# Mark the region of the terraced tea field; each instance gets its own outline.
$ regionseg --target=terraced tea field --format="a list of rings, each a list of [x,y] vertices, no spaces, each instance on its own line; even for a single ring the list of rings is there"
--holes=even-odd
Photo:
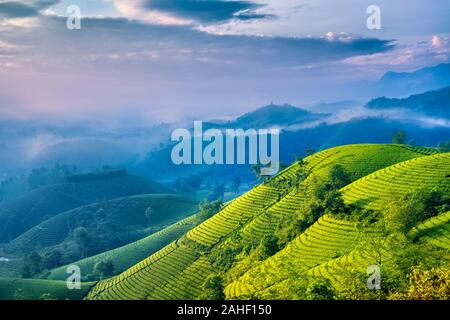
[[[330,217],[322,217],[319,221],[292,242],[285,248],[259,265],[250,270],[226,288],[227,297],[234,298],[260,292],[290,277],[306,272],[310,275],[319,275],[333,279],[331,269],[350,265],[357,266],[361,264],[367,267],[369,259],[360,252],[354,252],[349,254],[358,242],[358,235],[366,238],[370,237],[371,230],[357,230],[355,226],[343,221],[325,221]],[[445,191],[450,191],[450,154],[437,154],[406,161],[375,172],[356,181],[342,189],[345,200],[349,203],[359,204],[369,208],[380,210],[391,201],[393,195],[399,197],[416,190],[424,188],[430,190],[437,187]],[[446,247],[447,239],[447,230],[446,215],[428,223],[432,225],[439,224],[439,228],[429,231],[430,235],[437,237],[440,244]],[[327,222],[326,229],[321,226]]]
[[[247,295],[254,294],[274,285],[281,281],[294,275],[299,276],[304,272],[318,265],[336,258],[350,251],[358,242],[361,236],[366,236],[370,232],[366,230],[359,230],[354,223],[338,220],[330,216],[323,216],[314,224],[277,254],[264,261],[246,273],[236,281],[230,284],[225,290],[227,298],[237,298],[242,295]]]
[[[93,272],[94,267],[97,262],[109,260],[114,264],[114,269],[116,273],[121,273],[164,247],[177,239],[201,222],[201,216],[197,215],[193,215],[148,236],[142,239],[119,248],[114,249],[85,259],[72,263],[80,267],[83,275],[89,274]],[[51,271],[47,279],[54,280],[62,280],[66,279],[66,265]]]
[[[75,228],[82,227],[88,230],[89,234],[95,235],[98,239],[95,244],[94,254],[112,249],[119,246],[138,240],[150,233],[149,227],[160,228],[171,223],[194,213],[199,209],[196,202],[190,199],[176,195],[156,194],[154,195],[143,195],[121,198],[77,208],[60,214],[34,227],[11,242],[5,248],[5,252],[16,253],[33,249],[46,250],[56,248],[64,252],[69,252],[76,249],[71,236]],[[153,208],[151,222],[145,217],[145,212],[148,207]]]
[[[331,148],[313,155],[307,159],[311,174],[304,183],[307,184],[314,179],[319,179],[323,182],[333,165],[340,165],[349,174],[352,181],[357,180],[380,169],[387,167],[400,162],[437,153],[436,149],[425,148],[421,147],[409,147],[401,145],[377,145],[368,144],[364,145],[353,145]],[[265,212],[251,221],[242,231],[242,235],[250,239],[261,238],[266,234],[270,234],[281,220],[285,217],[292,214],[297,211],[304,199],[304,194],[294,189],[289,192],[283,199],[272,206]],[[293,179],[298,168],[295,164],[286,170],[286,174]]]
[[[217,214],[203,223],[189,231],[186,235],[114,278],[100,282],[88,295],[88,299],[192,299],[199,295],[204,279],[213,271],[205,257],[220,243],[232,235],[242,230],[242,234],[256,238],[271,232],[278,221],[277,215],[281,217],[293,213],[303,199],[292,186],[288,191],[277,186],[284,181],[294,179],[299,164],[294,164],[282,172],[270,182],[259,186],[233,201]],[[326,176],[333,164],[340,164],[354,174],[355,179],[377,170],[401,161],[425,156],[434,152],[434,150],[407,147],[394,145],[353,145],[329,149],[311,156],[307,160],[313,174],[319,178]],[[291,245],[301,247],[310,254],[303,259],[303,255],[297,256],[307,269],[338,256],[349,249],[358,233],[354,227],[342,222],[330,222],[331,217],[324,217],[309,233]],[[244,282],[235,289],[226,289],[233,294],[250,291]],[[351,235],[343,231],[354,230]],[[266,269],[271,270],[273,266],[269,264]],[[327,236],[326,240],[320,239]]]
[[[179,290],[166,291],[167,299],[173,298],[174,292],[183,293],[183,297],[195,297],[198,293],[204,280],[204,276],[212,271],[209,265],[197,262],[201,255],[197,246],[208,248],[227,235],[233,230],[227,226],[232,225],[242,225],[277,199],[278,193],[276,189],[262,185],[253,189],[230,203],[219,213],[189,232],[179,240],[162,249],[153,255],[114,278],[100,282],[89,295],[89,299],[127,299],[133,296],[140,299],[153,299],[162,298],[163,294],[161,290],[165,287],[179,287]],[[214,226],[214,229],[209,232],[201,225]],[[187,291],[183,283],[190,285]],[[209,272],[204,273],[198,272],[205,269]],[[200,271],[195,266],[201,267]]]
[[[438,187],[445,192],[450,192],[450,153],[444,153],[405,161],[378,171],[362,178],[347,186],[342,189],[344,200],[348,203],[355,203],[370,209],[382,210],[389,201],[420,189],[423,188],[428,189]]]
[[[421,241],[425,241],[434,245],[450,250],[450,212],[446,212],[448,213],[441,214],[435,217],[431,218],[415,227],[410,233],[410,236],[416,238],[420,238]]]
[[[15,300],[19,299],[28,300],[41,300],[43,295],[46,294],[48,298],[56,300],[79,300],[83,298],[94,284],[95,283],[83,283],[81,289],[82,290],[69,290],[67,287],[66,281],[55,281],[35,279],[20,279],[0,278],[0,300]]]

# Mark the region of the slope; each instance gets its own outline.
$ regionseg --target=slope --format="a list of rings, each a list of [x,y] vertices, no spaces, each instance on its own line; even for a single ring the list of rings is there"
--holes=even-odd
[[[233,201],[220,212],[208,220],[188,232],[178,240],[114,278],[100,282],[88,295],[88,299],[194,299],[200,294],[202,285],[207,275],[213,273],[214,269],[208,259],[219,244],[242,232],[242,236],[252,237],[256,240],[266,233],[270,233],[283,216],[295,212],[298,202],[302,202],[302,193],[297,193],[292,183],[300,166],[297,162],[266,183],[261,185]],[[411,148],[399,145],[350,145],[326,150],[313,155],[306,159],[313,176],[322,179],[334,164],[340,164],[347,170],[353,173],[352,178],[357,179],[369,173],[397,162],[424,156],[435,151],[431,149]],[[275,212],[270,219],[264,219],[269,209]]]
[[[283,286],[282,282],[289,278],[298,277],[305,273],[333,278],[330,268],[343,263],[355,265],[362,264],[366,267],[371,264],[369,259],[365,256],[355,252],[350,253],[357,245],[362,236],[367,239],[371,237],[371,229],[358,230],[358,224],[342,221],[324,216],[305,232],[276,254],[250,270],[245,274],[226,288],[226,293],[229,298],[234,298],[247,295],[257,295],[270,296],[270,291],[276,291],[272,286],[279,288]],[[379,210],[391,200],[393,196],[398,197],[422,188],[432,189],[438,186],[444,190],[450,191],[450,154],[447,153],[418,158],[396,164],[377,171],[350,184],[342,189],[343,195],[346,202],[365,206],[365,207]]]
[[[177,195],[153,194],[126,197],[93,204],[68,211],[57,215],[32,228],[9,243],[5,248],[5,252],[17,254],[34,250],[48,251],[56,249],[63,253],[63,262],[68,263],[80,259],[81,255],[88,256],[124,245],[142,238],[155,231],[196,212],[198,208],[196,201]],[[88,240],[86,246],[81,253],[74,234],[78,227],[84,229]],[[146,211],[149,207],[152,211],[150,217],[146,217]]]
[[[109,260],[113,263],[115,272],[120,273],[146,258],[150,255],[156,252],[165,246],[174,241],[202,221],[202,216],[197,214],[186,218],[159,231],[135,242],[126,245],[112,250],[101,253],[97,255],[71,263],[80,267],[83,275],[91,274],[97,262]],[[62,266],[51,271],[47,278],[51,280],[63,280],[67,278],[66,270],[67,266]]]
[[[81,300],[83,297],[94,284],[95,283],[83,283],[80,290],[69,290],[67,287],[66,281],[55,281],[31,279],[0,278],[0,300],[39,300],[43,299],[66,300]]]
[[[39,188],[0,207],[0,242],[8,242],[34,226],[54,216],[59,213],[92,203],[131,195],[167,192],[167,189],[159,184],[140,177],[129,175],[124,171],[115,171],[106,173],[85,175],[72,176],[66,183]]]

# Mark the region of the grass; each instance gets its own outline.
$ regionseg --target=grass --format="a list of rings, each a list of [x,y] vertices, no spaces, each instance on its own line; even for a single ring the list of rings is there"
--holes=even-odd
[[[448,176],[450,172],[450,153],[444,153],[405,161],[378,171],[364,177],[347,186],[342,189],[344,200],[348,203],[358,204],[369,209],[382,210],[387,203],[391,200],[405,195],[423,188],[430,188],[439,187],[445,192],[450,192],[450,179]]]
[[[60,213],[79,207],[100,201],[104,201],[116,198],[140,194],[160,193],[167,192],[166,188],[156,183],[143,178],[125,174],[107,178],[70,182],[38,188],[20,197],[5,204],[0,207],[0,243],[5,243],[10,241],[31,228]]]
[[[92,273],[96,262],[110,260],[114,265],[115,273],[120,273],[131,267],[159,250],[170,243],[174,241],[194,226],[201,222],[201,216],[197,215],[192,215],[157,232],[137,241],[115,249],[87,258],[72,263],[70,264],[79,266],[84,275]],[[56,280],[61,280],[66,279],[66,266],[54,269],[50,273],[47,279]]]
[[[5,247],[5,251],[11,253],[20,253],[36,249],[42,252],[58,249],[63,254],[63,258],[66,263],[70,263],[81,258],[79,251],[72,234],[77,227],[85,227],[92,244],[86,254],[92,255],[119,247],[142,238],[154,231],[162,228],[197,212],[198,206],[195,201],[178,195],[154,194],[152,195],[141,195],[121,198],[93,204],[62,213],[34,227],[14,240]],[[161,241],[166,244],[173,240],[174,231],[166,236],[163,232],[151,238],[150,242],[157,248]],[[149,221],[145,215],[147,207],[152,207],[152,214]],[[179,235],[175,229],[175,235]],[[120,270],[120,260],[118,266]],[[153,253],[149,250],[148,254]]]
[[[450,250],[450,211],[429,219],[415,227],[408,235],[414,238],[420,238],[421,241],[425,241],[434,245]]]
[[[52,299],[61,300],[81,300],[95,283],[83,283],[80,290],[70,290],[68,289],[65,281],[56,281],[33,279],[0,278],[0,300],[15,300],[19,299],[26,300],[41,300],[43,295],[46,294],[50,295]]]

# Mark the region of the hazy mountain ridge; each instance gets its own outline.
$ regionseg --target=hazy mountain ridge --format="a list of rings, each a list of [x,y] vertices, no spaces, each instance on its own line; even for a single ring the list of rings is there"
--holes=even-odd
[[[442,118],[450,119],[450,86],[438,90],[426,92],[421,94],[412,95],[407,98],[392,98],[382,97],[371,100],[367,105],[368,108],[377,109],[385,109],[400,108],[420,113],[428,116]]]

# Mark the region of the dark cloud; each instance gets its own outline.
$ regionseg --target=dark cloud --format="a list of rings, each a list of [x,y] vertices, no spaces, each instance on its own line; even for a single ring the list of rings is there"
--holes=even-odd
[[[17,52],[9,61],[27,73],[5,70],[11,75],[0,79],[0,97],[7,95],[16,99],[17,113],[33,114],[25,110],[37,110],[41,113],[79,115],[100,113],[113,114],[119,110],[126,110],[140,114],[152,106],[151,117],[177,117],[182,114],[192,116],[211,114],[212,109],[232,105],[237,109],[261,104],[271,100],[280,101],[298,101],[313,96],[325,96],[323,81],[318,87],[312,76],[323,70],[325,80],[333,76],[333,71],[329,71],[330,64],[349,57],[392,50],[393,44],[387,40],[347,37],[342,41],[338,39],[272,37],[241,35],[220,35],[207,33],[194,29],[190,26],[158,25],[120,18],[83,18],[81,24],[81,30],[67,30],[65,17],[41,16],[39,27],[30,29],[18,28],[13,32],[0,33],[0,41],[17,46]],[[22,87],[30,88],[24,96]],[[341,70],[335,74],[345,74]]]
[[[26,3],[19,1],[12,1],[0,2],[0,17],[7,18],[16,18],[33,17],[38,15],[39,11],[47,8],[59,2],[59,0],[37,0]]]
[[[37,15],[38,11],[35,7],[31,6],[18,2],[3,2],[1,3],[0,4],[0,16],[6,18],[31,17]]]
[[[143,4],[144,9],[156,10],[169,13],[184,18],[186,18],[201,22],[210,23],[226,21],[233,18],[250,20],[248,19],[261,19],[267,17],[267,15],[254,13],[254,10],[263,6],[249,1],[203,0],[146,0]]]
[[[142,23],[137,21],[120,18],[86,18],[82,20],[82,30],[72,31],[65,28],[65,19],[56,17],[41,17],[43,27],[31,32],[3,35],[4,41],[32,48],[35,56],[41,51],[47,56],[52,56],[55,64],[58,60],[70,58],[74,61],[78,59],[85,60],[86,56],[95,57],[108,56],[112,59],[101,59],[95,62],[97,66],[113,61],[116,65],[121,62],[125,64],[142,59],[138,68],[142,70],[151,65],[152,70],[161,70],[166,64],[168,73],[185,71],[209,72],[212,65],[227,73],[235,68],[239,70],[252,69],[256,66],[266,70],[281,67],[294,67],[344,59],[349,57],[387,51],[393,48],[392,41],[373,38],[357,38],[331,41],[324,38],[305,38],[269,37],[242,35],[217,35],[203,32],[187,26],[159,25]],[[156,59],[149,59],[150,55],[159,57]]]

